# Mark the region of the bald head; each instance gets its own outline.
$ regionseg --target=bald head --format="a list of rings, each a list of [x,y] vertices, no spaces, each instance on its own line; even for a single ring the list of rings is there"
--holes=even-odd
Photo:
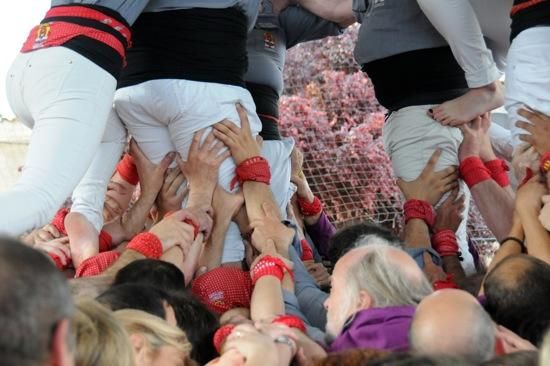
[[[350,285],[355,285],[357,289],[365,290],[371,297],[373,301],[373,306],[379,307],[407,305],[415,305],[423,298],[432,292],[432,288],[421,270],[413,259],[405,252],[398,248],[386,245],[374,244],[367,246],[353,249],[341,258],[336,265],[347,270],[346,276]]]
[[[539,259],[528,255],[517,255],[508,257],[496,265],[488,274],[484,283],[484,291],[486,298],[486,309],[495,322],[507,328],[536,345],[540,344],[546,331],[550,326],[550,274],[550,266]]]
[[[473,362],[483,362],[492,358],[494,354],[495,338],[496,329],[490,317],[475,298],[466,291],[450,289],[436,292],[422,300],[418,306],[411,326],[410,335],[411,346],[414,351],[422,354],[435,355],[443,354],[463,357]]]

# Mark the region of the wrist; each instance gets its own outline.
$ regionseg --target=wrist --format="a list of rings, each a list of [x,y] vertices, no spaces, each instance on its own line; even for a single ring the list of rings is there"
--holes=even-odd
[[[308,201],[308,202],[312,202],[313,201],[315,197],[308,185],[307,185],[303,187],[298,186],[298,188],[296,192],[297,196],[302,198]]]
[[[461,154],[459,154],[459,162],[462,163],[462,161],[463,161],[469,158],[480,158],[480,156],[479,152],[471,151],[467,151],[465,152],[461,152]]]
[[[408,199],[405,203],[403,207],[405,220],[405,223],[412,219],[422,219],[430,229],[435,223],[435,212],[431,204],[423,200],[413,199]]]
[[[312,216],[316,216],[320,214],[323,210],[323,205],[319,198],[311,194],[312,198],[308,198],[300,196],[297,197],[297,201],[300,211],[304,217]]]
[[[259,154],[238,163],[235,172],[235,176],[230,184],[230,190],[233,190],[236,184],[239,183],[242,189],[245,182],[257,182],[269,185],[271,181],[271,170],[268,161]]]
[[[484,164],[478,156],[471,156],[464,159],[460,162],[459,170],[461,178],[462,178],[469,188],[471,188],[480,183],[484,181],[492,179],[488,168]]]
[[[157,235],[152,232],[147,232],[139,234],[132,239],[126,248],[140,253],[148,258],[155,259],[160,259],[163,252],[163,244]]]
[[[196,207],[207,206],[211,205],[213,194],[213,189],[211,192],[203,189],[193,191],[191,188],[188,198],[187,207]]]

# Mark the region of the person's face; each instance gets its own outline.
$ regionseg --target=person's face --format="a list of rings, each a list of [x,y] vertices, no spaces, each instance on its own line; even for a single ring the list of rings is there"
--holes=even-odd
[[[356,310],[352,305],[353,301],[349,293],[347,293],[346,278],[346,269],[341,260],[336,265],[333,272],[331,280],[331,285],[332,285],[330,293],[324,304],[327,311],[327,321],[326,330],[329,338],[334,339],[340,334],[346,321]]]
[[[185,355],[174,347],[172,346],[161,346],[155,353],[154,357],[151,360],[150,366],[185,366]]]

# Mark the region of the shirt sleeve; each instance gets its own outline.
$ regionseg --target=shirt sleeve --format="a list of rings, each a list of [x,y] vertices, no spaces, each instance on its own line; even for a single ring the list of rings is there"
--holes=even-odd
[[[313,225],[306,225],[307,232],[315,246],[319,252],[322,256],[327,257],[329,249],[329,239],[333,236],[336,231],[336,229],[323,211],[320,216],[318,221]]]
[[[289,6],[280,13],[279,18],[280,27],[284,31],[286,39],[286,45],[287,49],[291,48],[299,43],[315,40],[331,36],[336,36],[342,34],[343,30],[338,24],[321,18],[301,7],[295,6]]]

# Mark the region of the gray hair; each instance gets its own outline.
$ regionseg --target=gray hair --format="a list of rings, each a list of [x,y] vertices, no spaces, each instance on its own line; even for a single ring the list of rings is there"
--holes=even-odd
[[[0,282],[2,286],[0,290],[0,350],[0,358],[3,365],[41,365],[50,357],[52,337],[54,332],[60,321],[71,318],[74,311],[74,306],[66,279],[44,255],[38,251],[7,238],[0,238]],[[70,348],[72,341],[72,336],[67,341]]]
[[[366,234],[361,236],[353,243],[352,248],[359,248],[372,245],[385,245],[402,249],[404,245],[400,241],[394,240],[396,241],[391,241],[381,237],[375,234]]]
[[[416,305],[425,297],[433,292],[431,285],[423,274],[419,268],[419,277],[412,276],[404,269],[392,262],[388,255],[388,250],[401,250],[386,244],[376,243],[378,244],[369,244],[369,251],[356,263],[348,269],[347,276],[347,284],[350,295],[356,298],[361,290],[366,291],[373,300],[374,306],[381,307],[411,305]]]

